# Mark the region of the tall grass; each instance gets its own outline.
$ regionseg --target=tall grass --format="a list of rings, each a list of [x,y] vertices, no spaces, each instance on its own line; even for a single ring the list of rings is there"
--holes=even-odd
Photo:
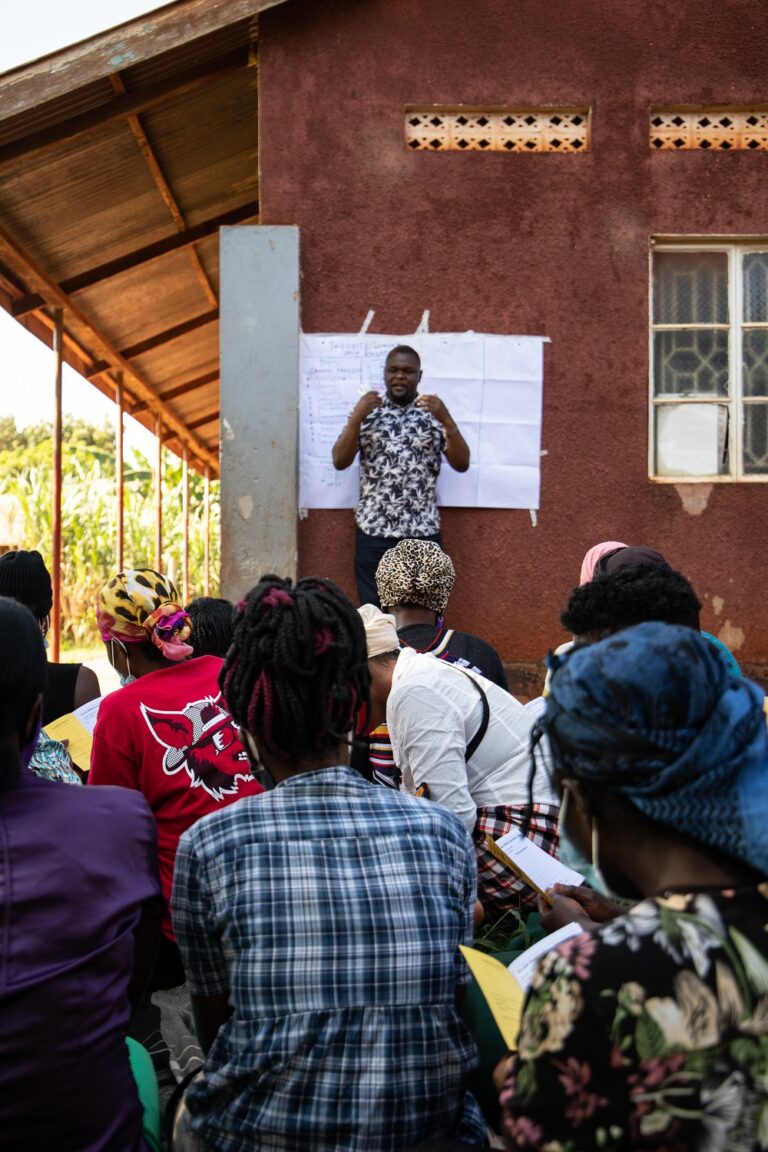
[[[116,569],[116,532],[117,512],[114,456],[78,443],[64,446],[62,510],[62,645],[86,646],[99,641],[95,623],[95,603],[99,588]],[[16,495],[25,515],[24,548],[40,550],[50,568],[52,540],[52,467],[44,460],[46,447],[42,444],[0,453],[0,492]],[[124,567],[154,567],[155,513],[151,466],[139,453],[124,470]],[[163,551],[161,569],[175,578],[181,594],[183,551],[183,495],[181,462],[165,453],[163,476]],[[204,593],[204,478],[190,471],[189,599]],[[220,525],[219,483],[211,480],[210,520],[211,528],[211,595],[218,592]]]

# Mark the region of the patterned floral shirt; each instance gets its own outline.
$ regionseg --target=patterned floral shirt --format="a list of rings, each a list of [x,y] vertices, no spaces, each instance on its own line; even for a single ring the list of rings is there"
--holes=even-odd
[[[359,436],[360,474],[360,495],[356,510],[356,524],[366,534],[382,537],[426,537],[439,533],[440,521],[436,500],[436,488],[445,442],[441,426],[431,414],[411,404],[401,407],[385,398],[381,407],[374,410],[362,423]]]
[[[559,1152],[582,1150],[654,1149],[675,1152],[697,1149],[707,1152],[743,1152],[768,1146],[768,883],[755,888],[645,899],[627,915],[568,941],[541,961],[526,1005],[516,1062],[501,1096],[506,1133],[511,1148]]]

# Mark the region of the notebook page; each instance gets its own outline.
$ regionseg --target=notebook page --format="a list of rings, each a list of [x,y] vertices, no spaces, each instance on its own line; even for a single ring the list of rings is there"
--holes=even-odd
[[[557,883],[577,886],[584,883],[584,877],[579,873],[565,866],[559,860],[536,845],[516,828],[495,841],[496,845],[506,857],[513,870],[518,872],[531,881],[531,886],[538,891],[544,892]]]
[[[508,966],[508,970],[514,975],[525,993],[529,990],[537,963],[541,957],[571,937],[582,934],[584,930],[579,924],[573,922],[562,927],[531,946]]]

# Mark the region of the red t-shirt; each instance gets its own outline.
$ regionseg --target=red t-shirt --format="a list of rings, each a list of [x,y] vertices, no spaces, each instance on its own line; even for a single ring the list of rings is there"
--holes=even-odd
[[[157,826],[160,879],[166,904],[170,897],[176,851],[180,835],[203,815],[220,810],[243,796],[259,794],[264,788],[252,778],[237,726],[221,703],[218,676],[223,660],[206,655],[143,676],[102,699],[93,738],[89,784],[119,785],[143,792],[154,814]],[[162,930],[173,940],[170,917],[166,915]]]

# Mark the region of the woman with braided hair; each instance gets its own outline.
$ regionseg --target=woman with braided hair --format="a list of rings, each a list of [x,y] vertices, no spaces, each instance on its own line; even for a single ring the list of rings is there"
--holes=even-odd
[[[188,977],[200,1042],[208,1054],[201,1076],[189,1086],[176,1126],[174,1148],[212,1152],[309,1148],[316,1152],[392,1152],[439,1135],[481,1143],[485,1126],[465,1083],[475,1061],[474,1044],[456,1012],[456,989],[469,979],[457,946],[471,939],[475,884],[474,853],[470,836],[451,812],[369,784],[348,767],[350,736],[370,700],[365,634],[356,609],[333,583],[312,577],[293,583],[268,574],[238,606],[234,638],[221,674],[222,691],[253,762],[273,776],[274,789],[202,820],[182,836],[177,856],[172,901],[173,921]]]

